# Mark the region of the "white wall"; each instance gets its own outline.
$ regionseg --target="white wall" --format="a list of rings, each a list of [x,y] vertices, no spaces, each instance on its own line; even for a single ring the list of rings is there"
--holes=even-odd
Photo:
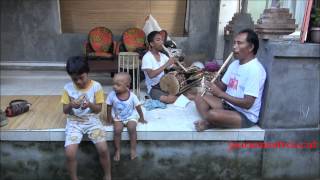
[[[223,60],[224,44],[224,28],[231,20],[235,12],[237,12],[238,6],[238,1],[236,0],[221,0],[220,5],[219,19],[218,26],[217,40],[215,52],[215,59],[221,60],[222,58]]]

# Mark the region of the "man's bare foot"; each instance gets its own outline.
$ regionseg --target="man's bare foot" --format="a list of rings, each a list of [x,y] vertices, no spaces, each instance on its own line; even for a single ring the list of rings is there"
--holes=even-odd
[[[209,123],[207,121],[203,120],[199,120],[194,122],[195,128],[198,132],[201,132],[205,130],[209,129]]]
[[[120,151],[116,151],[114,155],[114,159],[113,157],[114,161],[120,161]]]
[[[136,151],[137,150],[131,150],[130,157],[131,160],[133,160],[137,158]]]

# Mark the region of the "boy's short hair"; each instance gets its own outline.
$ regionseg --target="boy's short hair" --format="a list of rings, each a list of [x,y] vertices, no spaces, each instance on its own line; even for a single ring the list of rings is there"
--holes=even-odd
[[[149,33],[147,37],[147,40],[149,44],[154,41],[154,37],[158,34],[160,34],[161,35],[159,31],[153,31]]]
[[[71,56],[67,61],[66,66],[66,70],[69,75],[80,75],[84,73],[88,73],[89,71],[89,67],[88,62],[86,58],[82,56]]]

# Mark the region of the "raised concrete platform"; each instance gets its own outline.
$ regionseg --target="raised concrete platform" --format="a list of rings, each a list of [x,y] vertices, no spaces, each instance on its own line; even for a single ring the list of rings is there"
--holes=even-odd
[[[266,131],[257,126],[251,128],[239,129],[211,129],[204,132],[197,132],[194,127],[193,122],[200,119],[200,117],[196,110],[194,102],[190,102],[185,109],[172,105],[168,105],[166,109],[157,109],[150,111],[143,109],[145,117],[149,124],[138,124],[137,130],[138,132],[138,140],[194,140],[199,141],[203,140],[224,141],[264,141],[265,132]],[[33,71],[1,70],[1,96],[8,95],[60,95],[63,87],[65,83],[70,81],[68,75],[63,71]],[[12,129],[2,128],[0,132],[1,141],[64,141],[65,135],[63,125],[58,128],[38,129],[33,128],[25,129],[24,128]],[[90,77],[102,83],[106,94],[112,90],[111,83],[111,79],[109,75],[102,73],[89,73]],[[113,139],[113,126],[105,126],[108,141]],[[128,140],[128,133],[124,132],[121,139]],[[145,93],[145,87],[142,87],[142,98]],[[140,100],[143,102],[143,98]]]
[[[150,111],[143,109],[145,118],[148,122],[147,124],[143,124],[139,123],[137,127],[138,135],[137,133],[138,140],[191,140],[200,141],[204,140],[225,141],[264,141],[265,131],[257,126],[249,128],[237,129],[210,129],[203,132],[197,132],[192,123],[200,118],[196,111],[194,102],[190,102],[186,108],[175,107],[174,105],[170,105],[165,109],[158,109]],[[65,141],[65,128],[58,128],[56,129],[15,129],[17,130],[9,129],[2,129],[0,133],[0,137],[2,141]],[[104,126],[107,133],[107,138],[109,141],[113,140],[113,126]],[[127,133],[125,128],[121,138],[126,140],[130,139]]]
[[[244,129],[214,129],[208,130],[204,132],[188,131],[181,132],[177,131],[159,131],[161,130],[153,131],[144,131],[138,130],[138,141],[143,140],[191,140],[202,141],[206,140],[223,141],[263,141],[264,137],[265,131],[257,126],[253,126],[255,127]],[[1,141],[65,141],[65,129],[47,129],[45,130],[5,130],[0,132]],[[113,130],[111,126],[105,127],[107,134],[107,139],[112,142],[113,139]],[[127,134],[125,129],[122,138],[124,140],[129,140],[128,132]],[[84,140],[88,140],[86,137]]]

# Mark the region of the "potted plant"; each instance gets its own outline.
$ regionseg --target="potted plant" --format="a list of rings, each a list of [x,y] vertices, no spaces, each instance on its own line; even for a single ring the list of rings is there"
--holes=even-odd
[[[320,8],[315,8],[312,10],[311,17],[311,24],[310,35],[311,41],[316,43],[320,43]]]

